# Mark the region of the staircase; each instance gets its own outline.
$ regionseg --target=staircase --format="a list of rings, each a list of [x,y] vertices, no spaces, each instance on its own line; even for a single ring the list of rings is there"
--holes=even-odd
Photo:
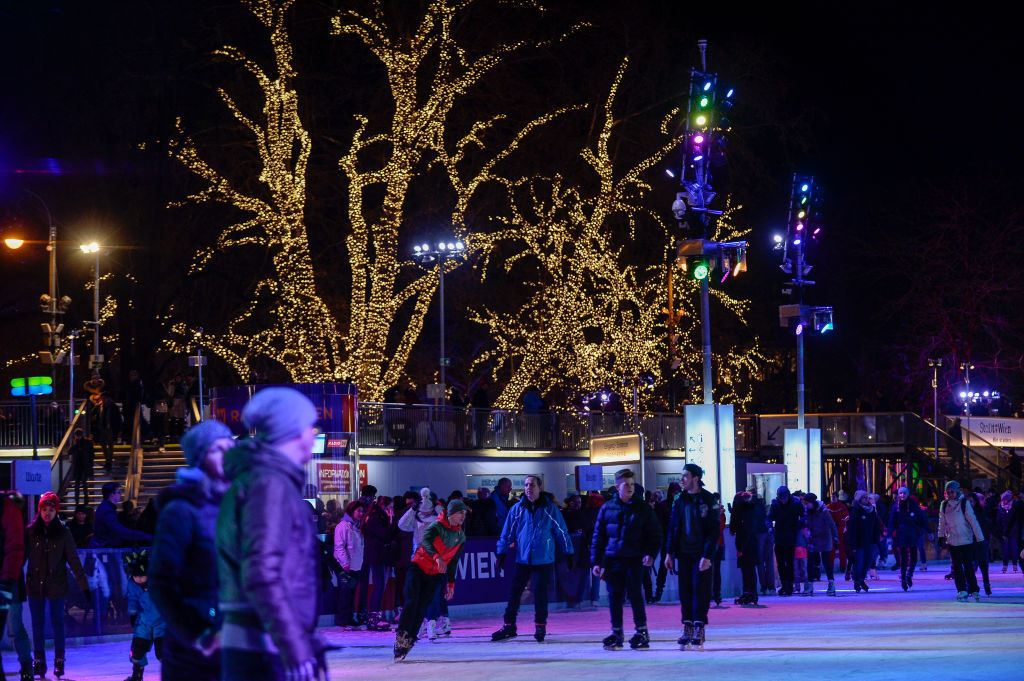
[[[959,479],[963,483],[969,483],[972,479],[981,478],[991,479],[999,490],[1021,482],[1012,480],[1006,467],[1002,466],[998,456],[993,459],[990,454],[983,453],[956,441],[942,430],[938,428],[938,456],[936,457],[935,439],[936,427],[929,421],[916,415],[907,413],[905,432],[908,446],[919,461],[930,466],[935,474],[939,474],[947,479]],[[952,453],[962,448],[962,461]],[[972,439],[977,441],[978,437],[972,435]]]
[[[167,444],[163,453],[157,449],[146,449],[144,456],[140,492],[137,504],[138,509],[144,509],[151,498],[157,497],[161,490],[175,483],[175,475],[178,468],[185,466],[185,460],[179,444]],[[124,487],[126,479],[131,449],[129,445],[115,445],[112,472],[108,473],[105,467],[105,459],[100,448],[96,450],[93,476],[89,483],[88,504],[94,507],[102,500],[102,486],[108,482],[118,482]],[[65,495],[63,511],[73,513],[75,503],[73,486],[69,485]]]

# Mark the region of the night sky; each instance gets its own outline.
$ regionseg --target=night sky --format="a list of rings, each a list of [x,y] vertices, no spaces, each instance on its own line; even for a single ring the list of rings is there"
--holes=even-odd
[[[999,321],[997,337],[978,328],[947,343],[919,308],[964,306],[962,299],[893,303],[909,290],[901,253],[925,249],[920,238],[951,195],[972,207],[962,219],[968,244],[1021,233],[1020,167],[1024,138],[1019,131],[1017,22],[996,10],[949,13],[930,7],[764,3],[759,10],[726,5],[714,16],[691,3],[617,2],[554,2],[548,21],[565,23],[582,16],[596,24],[577,54],[568,49],[554,54],[565,80],[594,93],[625,53],[636,67],[627,106],[639,111],[684,101],[688,68],[697,61],[696,38],[710,40],[709,68],[737,85],[736,154],[730,153],[730,186],[753,230],[749,276],[736,290],[752,297],[754,329],[769,347],[787,348],[793,341],[778,327],[777,306],[782,303],[780,255],[771,251],[771,235],[783,228],[791,173],[814,174],[827,196],[824,240],[809,256],[818,285],[807,294],[808,302],[836,307],[836,334],[808,341],[809,408],[848,410],[860,399],[867,406],[920,410],[930,394],[930,373],[908,349],[914,338],[934,338],[933,351],[948,357],[947,365],[967,356],[980,367],[977,380],[1009,394],[1018,406],[1024,397],[1021,286],[997,284],[984,313]],[[203,127],[223,124],[207,112],[217,108],[210,92],[229,72],[209,66],[208,52],[238,36],[236,2],[13,2],[0,3],[4,95],[0,115],[0,237],[27,228],[35,239],[45,239],[45,215],[23,188],[43,195],[68,243],[60,256],[61,290],[75,296],[72,318],[89,319],[91,298],[82,288],[90,267],[71,247],[93,234],[137,248],[110,255],[111,267],[144,280],[130,327],[139,344],[155,343],[160,331],[147,322],[189,290],[181,275],[198,240],[213,234],[165,208],[189,188],[187,176],[159,150],[178,114]],[[296,33],[324,44],[297,50],[299,67],[313,87],[336,88],[334,97],[313,98],[312,129],[324,131],[322,145],[331,151],[332,135],[342,136],[353,96],[335,87],[347,77],[359,83],[375,74],[346,70],[345,52],[325,34],[332,3],[298,1]],[[40,319],[34,302],[45,289],[45,256],[25,249],[0,253],[0,330],[4,339],[0,361],[32,350]],[[954,252],[941,252],[910,278],[972,284]],[[794,410],[790,373],[754,400],[765,411]],[[326,264],[343,256],[342,237],[313,237],[316,254]],[[1019,238],[992,241],[1012,272],[1024,254]],[[336,216],[341,200],[324,198],[317,209]],[[165,372],[172,364],[162,359],[146,368],[151,375]],[[666,214],[675,188],[666,181],[656,194],[667,197]],[[948,395],[959,381],[954,370],[942,380]],[[430,357],[432,336],[423,336],[422,353]],[[524,103],[541,94],[521,91]]]

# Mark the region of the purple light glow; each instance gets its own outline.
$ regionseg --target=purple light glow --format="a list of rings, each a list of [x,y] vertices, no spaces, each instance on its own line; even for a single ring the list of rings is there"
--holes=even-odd
[[[694,138],[694,143],[699,145],[704,143],[704,139],[703,135],[696,135]]]

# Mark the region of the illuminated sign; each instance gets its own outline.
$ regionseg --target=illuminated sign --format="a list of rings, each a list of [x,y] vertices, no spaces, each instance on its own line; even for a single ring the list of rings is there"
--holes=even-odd
[[[814,428],[806,429],[786,429],[784,433],[784,462],[787,468],[787,485],[793,491],[800,490],[806,492],[813,492],[821,497],[822,491],[822,485],[821,430]]]
[[[735,442],[734,409],[732,405],[702,404],[685,406],[686,440],[686,461],[700,466],[704,470],[703,481],[707,489],[712,492],[719,492],[724,503],[730,503],[736,492]]]
[[[593,437],[590,442],[590,464],[617,464],[640,463],[642,459],[643,445],[643,436],[639,433],[630,433],[607,436]]]

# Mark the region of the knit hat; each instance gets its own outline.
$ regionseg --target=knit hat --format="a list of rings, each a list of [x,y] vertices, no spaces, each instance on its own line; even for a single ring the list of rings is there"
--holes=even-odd
[[[688,463],[683,467],[683,471],[690,473],[692,477],[701,478],[701,484],[704,485],[702,480],[704,472],[702,468],[698,465],[694,463]]]
[[[783,485],[777,489],[777,498],[785,498],[790,496],[790,491],[787,486]]]
[[[849,498],[845,490],[840,490],[838,494],[838,499],[843,502],[847,502]]]
[[[957,493],[959,493],[960,486],[959,482],[954,480],[950,480],[950,481],[946,483],[945,488],[946,491],[952,490]]]
[[[860,500],[867,492],[859,489],[855,491],[853,498],[853,503],[858,503]]]
[[[38,506],[38,510],[41,511],[44,506],[48,506],[52,507],[59,512],[60,500],[57,494],[51,491],[50,491],[43,494],[40,499]]]
[[[225,424],[215,420],[206,420],[191,427],[183,436],[180,443],[188,467],[193,468],[200,467],[210,446],[218,439],[233,437],[231,431]]]
[[[453,499],[447,504],[446,517],[450,517],[454,514],[460,512],[468,512],[468,508],[462,499]]]
[[[1013,494],[1011,490],[1007,490],[1002,493],[1001,497],[1001,501],[1007,502],[1013,500]]]
[[[909,495],[909,491],[907,487],[903,486],[898,489],[898,494],[904,494],[904,493]]]
[[[294,389],[283,387],[276,387],[263,389],[254,395],[242,411],[242,423],[248,428],[256,431],[257,437],[269,443],[281,442],[296,438],[318,421],[318,417],[315,407],[309,399]]]

